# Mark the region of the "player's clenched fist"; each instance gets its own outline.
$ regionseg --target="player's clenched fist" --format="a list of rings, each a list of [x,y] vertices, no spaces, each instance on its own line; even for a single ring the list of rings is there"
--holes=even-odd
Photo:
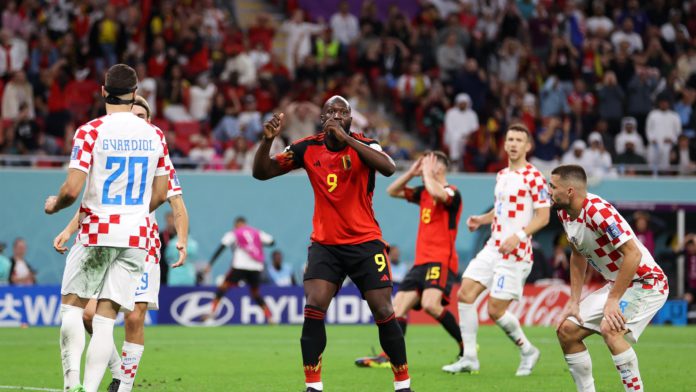
[[[50,196],[46,199],[44,209],[46,214],[52,214],[56,212],[55,209],[57,198],[56,196]]]
[[[274,139],[280,132],[284,116],[283,112],[278,114],[274,114],[272,118],[264,124],[263,134],[265,139],[270,140]]]
[[[472,232],[476,231],[481,225],[482,223],[482,219],[481,217],[477,215],[473,215],[468,218],[466,222],[469,231]]]

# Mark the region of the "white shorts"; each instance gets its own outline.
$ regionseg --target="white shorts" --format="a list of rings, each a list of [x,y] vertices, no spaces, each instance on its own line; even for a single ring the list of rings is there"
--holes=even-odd
[[[503,300],[519,300],[522,298],[525,281],[531,270],[532,264],[527,262],[515,262],[502,259],[502,256],[498,250],[488,246],[485,246],[468,265],[464,273],[462,279],[467,278],[478,282],[490,290],[490,297]]]
[[[97,247],[86,247],[81,244],[76,244],[70,249],[67,259],[62,281],[61,290],[61,295],[74,294],[81,298],[111,299],[126,310],[133,310],[134,305],[135,291],[139,284],[147,255],[147,251],[135,248]]]
[[[627,319],[626,326],[629,331],[625,336],[628,341],[632,343],[636,343],[639,337],[654,316],[667,300],[668,293],[663,294],[656,290],[642,289],[639,284],[628,288],[619,303],[622,312]],[[610,291],[614,283],[607,283],[606,285],[590,294],[581,301],[579,305],[579,313],[584,323],[580,323],[574,316],[567,319],[582,327],[600,332],[600,324],[604,316],[604,308]]]
[[[151,261],[145,262],[144,271],[137,288],[135,292],[135,303],[148,303],[148,310],[158,310],[158,298],[160,286],[160,278],[161,272],[159,263],[155,263]]]

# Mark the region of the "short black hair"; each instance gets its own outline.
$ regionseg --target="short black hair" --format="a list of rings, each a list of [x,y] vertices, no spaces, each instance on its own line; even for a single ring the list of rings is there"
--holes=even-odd
[[[116,64],[109,68],[106,74],[105,83],[105,89],[110,94],[117,96],[126,95],[133,92],[137,89],[137,74],[133,68],[125,64]]]
[[[531,133],[527,127],[527,126],[521,123],[512,123],[507,129],[506,134],[511,131],[520,132],[524,133],[526,135],[527,139],[527,140],[531,140]]]
[[[244,223],[246,223],[246,218],[242,216],[238,216],[235,220],[235,224]]]
[[[587,181],[587,176],[585,170],[581,166],[577,165],[562,165],[553,169],[551,173],[553,175],[557,175],[563,180],[572,180],[579,181],[586,185]]]

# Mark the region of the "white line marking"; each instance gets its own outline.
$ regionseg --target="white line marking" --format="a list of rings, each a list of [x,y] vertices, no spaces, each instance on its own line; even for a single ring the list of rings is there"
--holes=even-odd
[[[46,388],[36,387],[14,386],[0,385],[0,389],[18,390],[41,391],[43,391],[62,392],[62,389]]]

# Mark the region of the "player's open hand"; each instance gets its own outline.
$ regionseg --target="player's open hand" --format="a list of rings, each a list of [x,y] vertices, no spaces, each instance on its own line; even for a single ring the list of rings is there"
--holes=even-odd
[[[564,321],[569,317],[574,317],[578,322],[582,324],[584,322],[580,316],[579,311],[579,304],[573,300],[569,300],[565,306],[558,319],[556,326],[556,330],[558,330]]]
[[[422,164],[423,156],[421,156],[412,164],[408,171],[411,176],[417,177],[422,175]]]
[[[284,116],[284,113],[274,114],[272,118],[264,124],[263,133],[263,137],[268,140],[272,140],[279,134],[281,129]]]
[[[343,128],[340,123],[340,122],[334,119],[328,119],[324,124],[324,130],[327,134],[332,135],[336,138],[336,140],[342,143],[346,142],[349,136]]]
[[[510,236],[500,245],[499,250],[498,248],[499,252],[503,254],[507,254],[511,252],[515,249],[516,249],[520,242],[520,240],[518,236],[514,234]]]
[[[56,251],[61,254],[64,254],[68,249],[65,245],[70,238],[71,234],[64,231],[61,232],[61,233],[56,236],[53,242],[53,246]]]
[[[46,199],[45,203],[44,210],[46,214],[52,214],[56,212],[55,208],[57,201],[57,196],[50,196]]]
[[[618,300],[612,299],[608,299],[604,307],[604,321],[608,323],[611,329],[618,332],[625,330],[626,319],[621,311]]]
[[[469,216],[466,222],[469,231],[472,232],[476,231],[481,225],[482,224],[482,220],[480,216],[476,215],[471,215],[473,216]]]
[[[183,242],[177,242],[176,247],[178,251],[179,255],[177,262],[172,265],[172,268],[176,268],[181,266],[185,263],[187,256],[187,244]]]
[[[437,160],[437,157],[432,153],[427,153],[423,158],[422,167],[422,171],[423,173],[434,174]]]

